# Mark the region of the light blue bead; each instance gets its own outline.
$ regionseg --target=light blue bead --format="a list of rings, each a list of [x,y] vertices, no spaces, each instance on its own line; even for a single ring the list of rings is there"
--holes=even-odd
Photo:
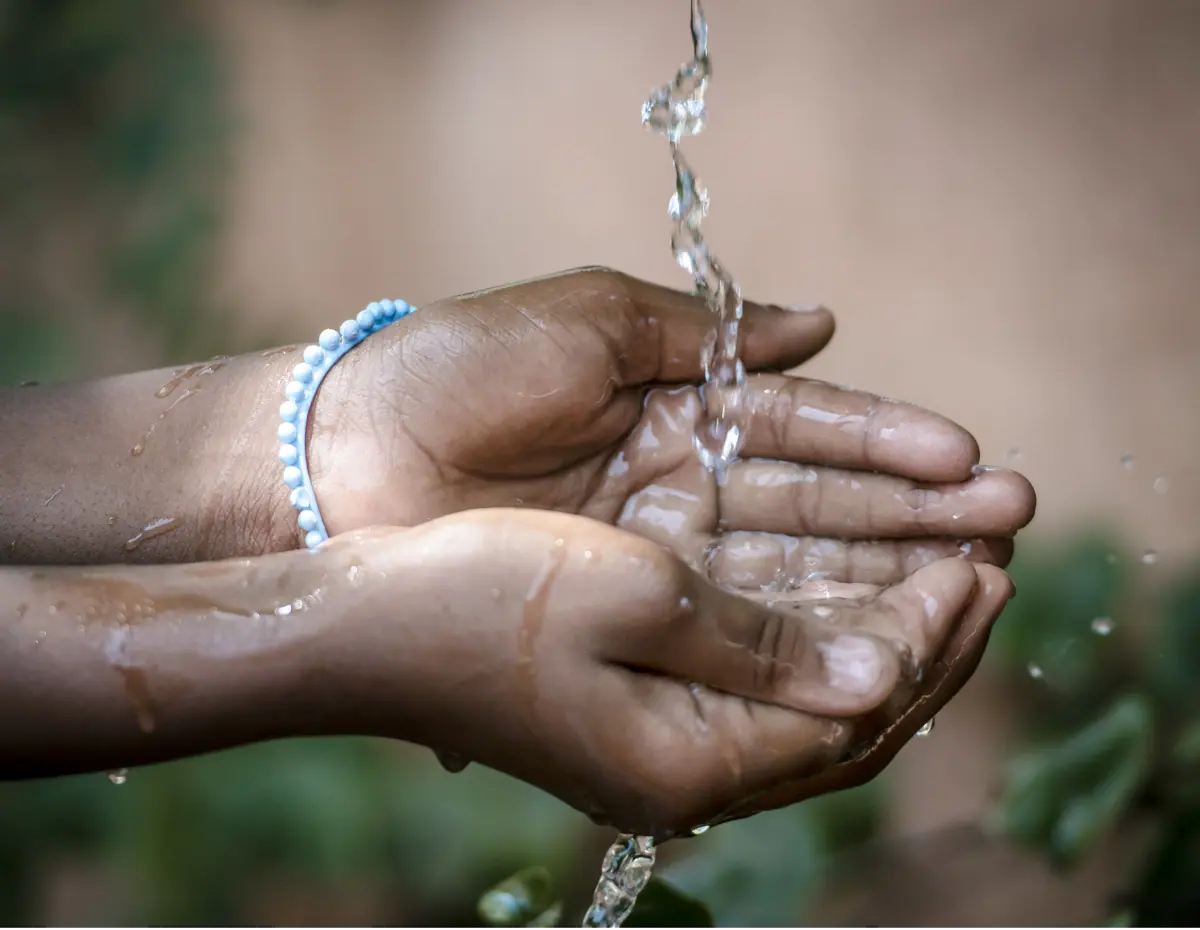
[[[293,488],[297,488],[303,483],[303,475],[298,467],[292,465],[285,468],[283,474],[284,483],[288,486]]]
[[[377,318],[383,315],[384,311],[384,307],[383,302],[377,302],[373,301],[367,305],[366,310],[370,311]]]
[[[307,383],[311,381],[314,373],[312,367],[306,363],[300,363],[293,368],[293,377],[297,382]]]
[[[403,300],[397,300],[395,303],[397,313],[400,317],[406,315],[412,311],[413,307]]]
[[[312,531],[307,534],[305,538],[306,547],[310,549],[314,549],[321,545],[324,540],[324,535],[317,531]]]
[[[341,341],[341,335],[336,331],[328,328],[321,333],[318,340],[320,347],[327,351],[333,351],[340,347]]]
[[[316,529],[318,525],[318,520],[316,514],[310,509],[302,509],[298,516],[298,523],[301,528],[306,531],[311,531]]]
[[[365,331],[370,331],[376,326],[376,314],[368,308],[362,311],[357,315],[356,320],[359,327]]]
[[[305,395],[306,389],[304,385],[295,381],[291,381],[286,386],[284,392],[286,397],[294,401],[299,401]]]
[[[316,367],[323,364],[325,355],[323,349],[318,345],[311,345],[306,347],[303,353],[304,361],[310,365]]]
[[[277,435],[281,442],[288,443],[293,443],[297,440],[298,432],[296,426],[292,423],[282,423],[277,430]]]
[[[380,302],[382,312],[386,320],[390,321],[394,319],[396,315],[396,308],[393,301],[389,300],[385,300]]]
[[[346,320],[341,324],[340,331],[342,338],[349,342],[356,340],[360,334],[359,326],[355,320]]]
[[[291,444],[285,444],[281,446],[279,453],[280,460],[286,465],[295,465],[298,460],[298,450],[296,446]]]
[[[301,510],[309,508],[311,503],[310,496],[306,488],[301,487],[295,489],[290,492],[289,499],[291,505],[294,509]]]
[[[287,422],[291,422],[295,421],[298,415],[299,411],[297,404],[293,400],[288,400],[281,404],[279,411],[281,419]]]

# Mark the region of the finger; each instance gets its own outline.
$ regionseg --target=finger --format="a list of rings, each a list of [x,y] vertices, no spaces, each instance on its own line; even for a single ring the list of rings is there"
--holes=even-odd
[[[820,382],[774,374],[761,374],[748,378],[746,402],[749,420],[743,456],[785,460],[898,475],[919,481],[948,482],[967,480],[979,456],[978,445],[970,433],[948,419],[921,408]]]
[[[1022,475],[1003,469],[979,471],[960,482],[949,484],[923,484],[889,474],[874,474],[764,459],[750,459],[733,464],[719,497],[721,528],[858,539],[881,539],[926,536],[946,536],[962,539],[976,536],[999,537],[1013,534],[1031,520],[1036,502],[1032,486]]]
[[[633,353],[627,373],[634,383],[677,383],[700,380],[703,376],[702,354],[718,320],[701,298],[627,276],[621,278],[632,300],[648,324],[648,332],[632,346]],[[787,308],[761,305],[746,301],[741,332],[742,358],[747,370],[783,370],[800,365],[815,355],[828,344],[835,331],[834,316],[824,308]]]
[[[864,606],[810,602],[795,610],[776,610],[695,579],[693,592],[664,624],[647,625],[620,644],[624,652],[608,654],[615,662],[650,669],[749,699],[831,716],[853,716],[866,713],[886,701],[899,683],[902,670],[911,676],[935,653],[972,594],[976,577],[968,564],[947,559],[922,570]]]
[[[920,692],[904,713],[890,721],[861,752],[814,775],[802,775],[755,797],[747,797],[718,818],[720,822],[739,819],[759,812],[786,807],[815,796],[864,784],[881,773],[905,744],[945,706],[969,679],[981,661],[991,630],[1013,593],[1012,582],[1004,572],[992,566],[980,565],[975,567],[978,578],[975,597],[946,645],[943,655],[932,666],[922,682]]]
[[[974,539],[961,542],[947,538],[924,538],[908,540],[854,541],[824,537],[801,537],[771,533],[735,532],[718,536],[710,546],[707,561],[707,572],[710,579],[720,586],[758,591],[785,591],[818,579],[851,584],[891,585],[899,582],[923,567],[945,558],[956,558],[1006,567],[1013,553],[1013,542],[1010,538]]]

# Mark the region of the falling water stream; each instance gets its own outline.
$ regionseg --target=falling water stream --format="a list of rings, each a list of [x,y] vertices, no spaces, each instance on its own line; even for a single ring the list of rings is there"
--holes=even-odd
[[[691,0],[690,23],[694,58],[682,66],[672,81],[655,90],[642,107],[642,125],[668,139],[675,175],[675,191],[668,204],[668,216],[676,223],[670,243],[678,264],[693,276],[695,289],[715,316],[714,332],[706,344],[702,358],[705,377],[701,393],[704,411],[693,440],[701,462],[722,481],[727,467],[736,460],[745,439],[744,366],[740,357],[743,304],[740,287],[710,250],[700,230],[709,206],[708,194],[681,153],[681,139],[701,133],[707,123],[706,93],[711,71],[707,43],[708,26],[699,0]],[[640,893],[650,879],[657,856],[654,838],[621,833],[606,854],[592,902],[583,920],[583,927],[620,927],[632,911]],[[693,832],[699,834],[708,828],[702,825]]]

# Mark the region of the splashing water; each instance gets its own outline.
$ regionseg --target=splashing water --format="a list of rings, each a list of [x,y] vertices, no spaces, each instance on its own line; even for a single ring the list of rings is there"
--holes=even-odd
[[[744,383],[747,375],[740,357],[743,304],[740,287],[709,248],[700,230],[710,205],[707,192],[686,161],[679,146],[683,137],[697,135],[705,128],[707,117],[706,93],[711,70],[708,54],[708,26],[699,0],[692,0],[690,20],[694,59],[681,67],[673,81],[655,90],[642,107],[642,124],[668,139],[675,173],[675,191],[668,204],[668,216],[676,223],[671,242],[677,263],[693,276],[696,290],[717,318],[717,325],[703,353],[705,384],[702,390],[704,416],[693,439],[703,465],[720,475],[737,458],[745,439]]]

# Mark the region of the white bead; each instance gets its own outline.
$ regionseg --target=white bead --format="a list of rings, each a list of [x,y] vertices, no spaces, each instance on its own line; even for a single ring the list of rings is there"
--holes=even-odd
[[[303,510],[309,508],[311,501],[307,489],[300,487],[290,491],[289,500],[292,507],[298,510]]]
[[[304,383],[311,382],[314,373],[312,367],[306,363],[300,363],[293,368],[293,377],[296,381]]]
[[[306,547],[310,549],[314,549],[321,545],[324,541],[324,537],[319,531],[312,531],[307,534],[305,538]]]
[[[281,419],[288,422],[295,421],[299,412],[297,404],[290,399],[281,404],[279,411]]]
[[[310,365],[315,367],[321,365],[324,360],[324,351],[319,345],[311,345],[306,347],[303,353],[304,361]]]
[[[288,443],[294,443],[298,436],[298,431],[296,426],[292,423],[283,423],[278,427],[277,435],[281,442]]]
[[[303,481],[303,477],[299,468],[293,465],[285,467],[283,474],[283,479],[285,484],[290,487],[295,488],[299,487]]]
[[[295,465],[298,460],[298,450],[296,446],[291,444],[285,444],[281,446],[279,453],[280,460],[286,465]]]
[[[341,345],[341,335],[336,331],[328,328],[321,333],[318,340],[320,347],[327,351],[334,351]]]
[[[342,338],[349,342],[356,340],[360,334],[359,326],[355,320],[347,320],[341,324],[340,331]]]
[[[298,516],[298,523],[301,528],[306,531],[311,531],[316,529],[318,524],[317,515],[310,509],[302,509]]]
[[[295,381],[290,381],[285,388],[285,396],[294,401],[298,401],[305,395],[306,389],[304,385]]]
[[[357,314],[356,321],[359,327],[364,331],[370,331],[375,327],[376,321],[376,316],[370,309],[366,309]]]

